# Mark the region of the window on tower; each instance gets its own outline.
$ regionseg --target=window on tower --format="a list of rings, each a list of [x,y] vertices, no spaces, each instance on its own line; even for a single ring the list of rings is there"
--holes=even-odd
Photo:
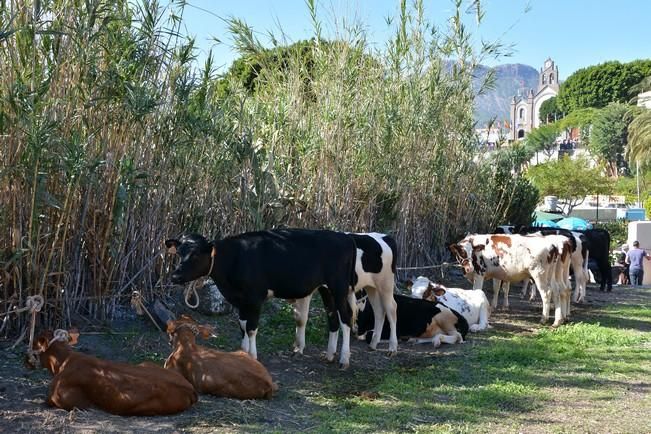
[[[549,83],[552,84],[553,84],[554,80],[554,76],[553,73],[550,73],[549,78]]]
[[[525,110],[524,108],[520,108],[519,113],[519,118],[520,120],[524,120],[525,116]]]

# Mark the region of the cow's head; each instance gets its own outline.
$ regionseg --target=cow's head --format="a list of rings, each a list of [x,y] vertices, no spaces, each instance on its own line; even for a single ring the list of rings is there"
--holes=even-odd
[[[189,315],[184,314],[175,320],[169,320],[167,323],[167,331],[170,341],[174,347],[176,346],[178,333],[180,330],[185,329],[190,330],[195,336],[199,336],[205,339],[216,336],[215,331],[213,326],[200,324]]]
[[[170,254],[178,254],[180,258],[180,262],[172,274],[171,279],[173,283],[179,284],[188,282],[208,275],[211,270],[216,250],[213,244],[204,237],[197,234],[191,234],[189,235],[184,235],[180,240],[172,239],[165,240],[165,244]]]
[[[481,266],[483,260],[480,256],[488,243],[488,237],[476,236],[468,236],[462,240],[455,244],[450,245],[449,248],[452,253],[456,258],[462,267],[466,278],[472,282],[476,274],[481,274],[485,271],[483,266]]]
[[[28,367],[33,369],[40,365],[54,374],[56,374],[64,360],[59,360],[59,355],[49,350],[58,342],[68,347],[68,345],[75,345],[78,341],[79,333],[77,329],[64,330],[58,329],[53,332],[49,330],[44,331],[34,342],[25,362]]]
[[[430,282],[427,288],[423,293],[422,298],[431,301],[436,302],[438,298],[443,296],[446,292],[445,287],[442,285],[436,283]]]

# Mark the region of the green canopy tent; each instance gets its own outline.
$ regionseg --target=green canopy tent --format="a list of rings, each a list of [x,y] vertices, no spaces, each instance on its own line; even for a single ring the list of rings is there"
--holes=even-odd
[[[534,211],[535,219],[537,221],[548,220],[553,221],[557,221],[564,218],[563,214],[552,213],[541,211]]]

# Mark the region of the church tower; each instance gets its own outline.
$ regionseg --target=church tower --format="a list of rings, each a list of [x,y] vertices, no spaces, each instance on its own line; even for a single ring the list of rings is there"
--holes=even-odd
[[[548,86],[555,90],[558,94],[559,88],[558,79],[559,75],[557,66],[555,66],[555,62],[549,57],[544,63],[544,68],[540,68],[538,87],[538,91],[542,90],[546,86]]]
[[[517,140],[522,139],[533,129],[539,127],[541,123],[539,117],[540,108],[543,102],[558,95],[560,89],[558,68],[555,63],[551,58],[547,58],[539,71],[537,89],[530,89],[525,95],[519,96],[514,96],[510,105],[510,140]]]

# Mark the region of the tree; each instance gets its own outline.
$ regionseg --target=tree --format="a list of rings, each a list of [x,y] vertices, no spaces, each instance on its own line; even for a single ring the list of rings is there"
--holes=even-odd
[[[588,147],[590,142],[590,136],[591,128],[594,117],[598,112],[598,109],[592,108],[582,108],[584,109],[579,109],[572,112],[559,121],[559,128],[568,131],[574,128],[578,128],[580,132],[580,139],[583,146]]]
[[[628,146],[626,150],[626,156],[629,162],[639,161],[642,165],[648,165],[651,161],[651,110],[644,110],[642,113],[635,117],[628,127]]]
[[[624,158],[624,153],[626,148],[628,132],[628,127],[632,119],[632,111],[630,106],[618,103],[611,103],[595,115],[593,122],[589,149],[592,153],[600,158],[606,163],[608,174],[611,176],[617,177],[620,172],[625,173],[628,171],[628,166]]]
[[[608,178],[603,176],[602,171],[598,168],[591,168],[587,159],[583,158],[572,159],[566,156],[560,160],[534,166],[527,171],[526,176],[538,190],[541,196],[555,195],[568,205],[568,214],[578,205],[582,203],[586,195],[595,194],[602,194],[610,191],[612,181]]]
[[[541,105],[539,112],[539,118],[541,123],[545,124],[558,121],[563,118],[563,114],[561,110],[557,107],[557,99],[555,96],[544,101]]]
[[[571,112],[578,109],[590,107],[601,108],[612,102],[628,102],[630,88],[640,82],[645,77],[651,74],[651,60],[639,60],[623,64],[617,61],[613,61],[581,69],[572,74],[561,86],[556,103],[563,112]]]
[[[542,125],[538,128],[533,129],[526,137],[527,147],[536,152],[543,152],[549,159],[556,149],[556,139],[558,138],[560,131],[558,123],[552,123],[550,124]]]

